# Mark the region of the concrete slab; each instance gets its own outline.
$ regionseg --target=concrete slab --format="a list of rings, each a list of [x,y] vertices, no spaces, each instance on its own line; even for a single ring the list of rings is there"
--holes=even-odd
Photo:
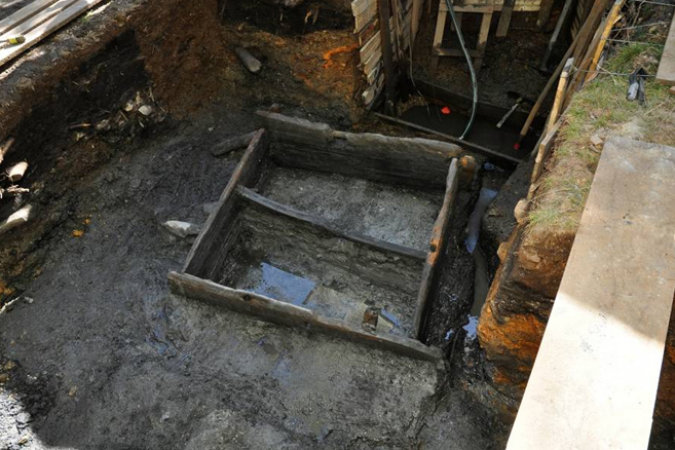
[[[508,443],[508,449],[647,449],[675,284],[675,148],[612,137],[605,145],[576,238],[527,388]]]
[[[658,69],[656,79],[663,84],[671,85],[675,85],[675,16],[672,22]]]

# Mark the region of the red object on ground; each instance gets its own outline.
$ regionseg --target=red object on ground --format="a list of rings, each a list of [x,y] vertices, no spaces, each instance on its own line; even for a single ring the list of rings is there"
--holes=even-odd
[[[447,115],[451,114],[451,109],[448,107],[446,106],[442,108],[441,111],[442,114]]]
[[[519,150],[520,149],[520,145],[519,143],[515,143],[513,146],[513,147],[515,150]]]

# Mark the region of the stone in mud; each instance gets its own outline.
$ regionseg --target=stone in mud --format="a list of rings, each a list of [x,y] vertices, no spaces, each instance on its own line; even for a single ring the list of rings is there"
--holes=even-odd
[[[201,227],[197,225],[187,222],[169,220],[162,225],[172,234],[181,238],[185,238],[189,236],[195,236],[199,234]]]

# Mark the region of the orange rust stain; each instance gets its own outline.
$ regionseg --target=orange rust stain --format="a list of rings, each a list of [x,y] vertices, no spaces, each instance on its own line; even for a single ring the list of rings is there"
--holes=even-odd
[[[335,62],[331,59],[336,55],[342,53],[348,53],[359,48],[358,44],[356,43],[350,45],[340,46],[329,50],[323,53],[323,58],[325,62],[323,66],[325,68],[331,67]]]
[[[532,314],[524,314],[510,315],[499,320],[495,316],[492,305],[488,302],[483,309],[478,326],[478,335],[482,346],[485,350],[489,359],[504,357],[515,358],[522,365],[521,369],[529,371],[529,367],[534,362],[545,328],[545,323]]]

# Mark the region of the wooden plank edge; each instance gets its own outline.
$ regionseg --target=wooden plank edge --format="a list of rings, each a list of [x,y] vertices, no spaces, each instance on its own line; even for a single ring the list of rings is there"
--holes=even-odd
[[[377,347],[410,357],[433,362],[439,361],[443,356],[441,350],[435,347],[429,347],[414,339],[392,335],[371,334],[353,327],[341,321],[326,318],[318,315],[311,310],[249,292],[230,288],[189,274],[171,271],[168,275],[170,289],[173,294],[204,302],[213,305],[230,309],[239,312],[258,316],[268,321],[285,325],[293,326],[348,338],[353,341]]]
[[[71,6],[81,1],[82,0],[59,0],[51,4],[46,8],[42,9],[39,13],[34,15],[19,23],[13,25],[4,32],[2,34],[2,38],[7,38],[11,36],[26,36],[33,30],[44,23]]]
[[[0,52],[0,66],[2,66],[38,43],[70,22],[83,13],[105,0],[81,0],[66,8],[46,22],[35,28],[26,36],[26,40],[23,44],[10,47],[8,52]]]
[[[39,13],[53,4],[62,0],[35,0],[4,19],[0,20],[0,35],[1,35],[24,22],[25,21]]]
[[[371,247],[383,252],[396,254],[397,255],[416,259],[424,261],[428,255],[423,251],[378,239],[357,233],[341,230],[336,226],[324,219],[296,209],[292,207],[270,199],[246,187],[239,186],[236,190],[237,194],[243,199],[275,213],[310,225],[314,227],[319,228],[344,239]]]
[[[431,293],[431,289],[435,281],[437,265],[439,258],[443,253],[447,242],[446,235],[452,212],[458,186],[458,166],[457,159],[453,159],[449,167],[444,198],[442,207],[436,220],[434,225],[430,242],[430,247],[422,274],[422,282],[419,289],[413,324],[413,331],[417,339],[421,339],[423,321],[425,316],[425,312],[429,297]]]
[[[218,233],[221,230],[214,230],[216,219],[224,205],[230,201],[230,198],[234,196],[235,190],[242,180],[241,179],[247,167],[253,164],[259,164],[261,157],[256,159],[256,154],[261,151],[264,152],[267,146],[265,140],[266,134],[264,129],[259,129],[255,133],[228,183],[223,191],[216,207],[209,216],[202,230],[196,239],[189,253],[182,271],[189,273],[198,273],[202,268],[196,265],[197,255],[207,250],[204,246],[206,245],[207,237],[214,233]]]

